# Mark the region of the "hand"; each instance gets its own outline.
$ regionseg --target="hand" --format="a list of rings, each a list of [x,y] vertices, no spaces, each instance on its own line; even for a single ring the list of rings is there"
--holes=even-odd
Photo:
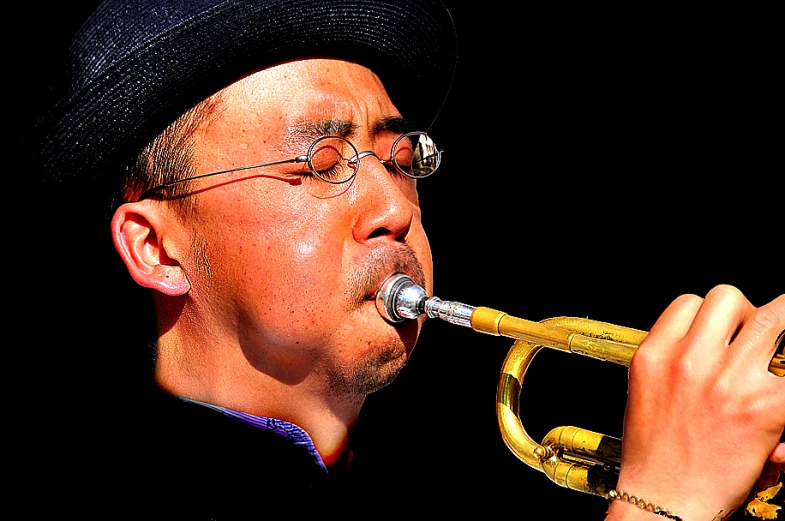
[[[778,337],[785,328],[785,294],[757,309],[735,287],[720,285],[711,290],[704,299],[694,295],[680,296],[665,310],[635,354],[630,366],[629,391],[624,424],[621,468],[617,488],[665,508],[687,521],[722,519],[740,506],[761,475],[765,462],[785,459],[785,446],[781,443],[785,421],[785,379],[768,372],[769,363],[775,352]],[[651,518],[651,514],[622,501],[612,501],[607,520]]]

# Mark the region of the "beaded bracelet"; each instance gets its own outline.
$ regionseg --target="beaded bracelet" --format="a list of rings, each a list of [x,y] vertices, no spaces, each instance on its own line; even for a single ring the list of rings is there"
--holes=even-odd
[[[608,500],[611,501],[618,499],[622,500],[637,506],[642,509],[667,518],[679,521],[683,521],[681,517],[675,515],[663,508],[653,504],[641,498],[633,496],[626,492],[619,490],[611,489],[608,493]]]

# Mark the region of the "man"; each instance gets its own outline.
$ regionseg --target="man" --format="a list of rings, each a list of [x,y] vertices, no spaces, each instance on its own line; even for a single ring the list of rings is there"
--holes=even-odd
[[[439,2],[209,2],[196,4],[109,1],[101,5],[75,41],[71,91],[55,109],[44,149],[47,170],[62,183],[89,183],[90,189],[110,201],[112,242],[132,280],[150,291],[156,314],[155,385],[144,405],[146,420],[112,457],[107,497],[94,500],[110,518],[139,507],[145,519],[243,519],[281,513],[296,517],[325,512],[354,516],[388,517],[417,511],[406,496],[406,483],[391,483],[364,459],[351,438],[367,396],[391,383],[406,363],[419,336],[423,318],[391,325],[376,311],[375,295],[387,275],[403,271],[430,293],[433,289],[433,267],[418,200],[418,183],[437,182],[443,171],[437,137],[427,134],[450,88],[456,58],[455,35],[448,12]],[[629,408],[625,421],[625,452],[618,488],[662,506],[685,519],[700,519],[738,508],[769,455],[784,460],[775,448],[783,427],[783,381],[766,373],[778,333],[785,328],[785,296],[756,309],[735,288],[721,286],[702,298],[687,296],[675,300],[654,327],[631,367]],[[645,519],[653,514],[623,501],[611,501],[608,519]],[[663,454],[678,452],[677,475],[659,465]],[[749,450],[739,455],[724,452],[743,441]],[[722,427],[729,436],[704,438]],[[139,324],[131,320],[125,327],[130,335]]]

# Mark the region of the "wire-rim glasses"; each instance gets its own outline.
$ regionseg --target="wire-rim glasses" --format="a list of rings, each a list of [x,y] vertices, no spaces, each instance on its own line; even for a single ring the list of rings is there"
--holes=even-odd
[[[332,184],[342,184],[351,181],[357,174],[362,159],[368,156],[374,156],[385,166],[393,168],[396,172],[414,179],[420,179],[432,175],[439,167],[443,151],[437,148],[431,138],[424,132],[415,131],[402,134],[392,145],[389,159],[382,159],[373,151],[359,152],[352,142],[342,136],[324,136],[316,139],[309,147],[306,154],[291,159],[235,168],[188,177],[159,185],[145,191],[137,200],[143,200],[162,190],[183,182],[234,172],[290,163],[306,163],[311,173],[323,181]]]

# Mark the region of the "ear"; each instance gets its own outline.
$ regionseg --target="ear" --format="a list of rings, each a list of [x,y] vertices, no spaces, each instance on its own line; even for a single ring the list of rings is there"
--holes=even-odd
[[[168,296],[182,296],[190,291],[190,283],[180,263],[167,252],[164,239],[166,227],[173,224],[170,218],[163,217],[157,204],[148,200],[139,202],[122,204],[115,212],[111,222],[111,227],[114,245],[132,277],[139,285],[156,290]]]

